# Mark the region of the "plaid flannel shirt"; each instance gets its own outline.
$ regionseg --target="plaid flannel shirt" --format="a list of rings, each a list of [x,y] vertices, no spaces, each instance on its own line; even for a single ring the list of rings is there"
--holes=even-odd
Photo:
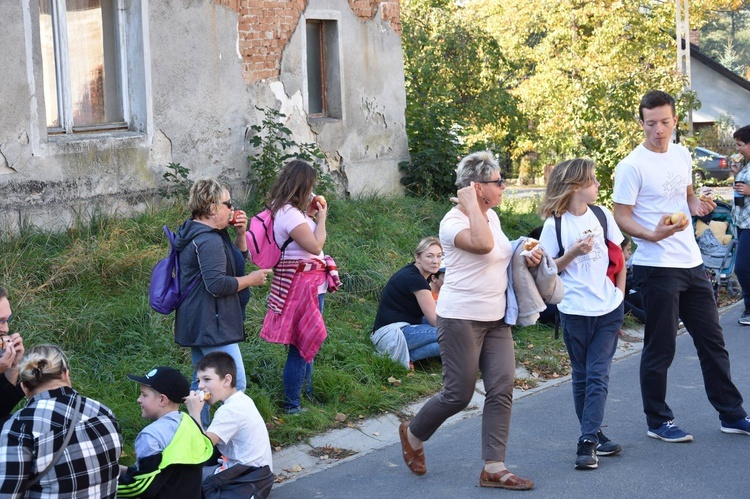
[[[733,206],[732,214],[736,227],[743,229],[750,229],[750,202],[748,202],[749,196],[745,198],[745,203],[743,207]],[[743,182],[750,185],[750,165],[743,168],[735,177],[735,182]]]
[[[81,406],[82,416],[66,449],[58,461],[42,479],[23,494],[27,482],[48,465],[55,451],[62,445],[66,431],[74,415],[77,392],[68,386],[42,392],[30,399],[26,407],[20,410],[4,424],[0,438],[0,498],[18,497],[39,498],[114,498],[117,490],[117,480],[119,473],[118,461],[122,448],[122,438],[119,425],[110,409],[94,400],[83,397]]]

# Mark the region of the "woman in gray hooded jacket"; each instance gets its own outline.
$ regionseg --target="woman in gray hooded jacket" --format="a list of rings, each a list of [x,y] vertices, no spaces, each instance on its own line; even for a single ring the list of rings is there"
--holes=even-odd
[[[243,211],[237,211],[233,219],[234,209],[228,189],[214,179],[203,179],[195,182],[191,190],[189,204],[192,216],[178,230],[174,243],[179,252],[181,289],[183,293],[195,279],[200,279],[176,311],[175,326],[175,340],[179,345],[191,348],[193,366],[205,355],[214,351],[223,351],[232,356],[237,366],[237,389],[243,392],[246,387],[245,371],[238,343],[245,340],[242,312],[238,292],[250,286],[258,286],[266,283],[266,276],[272,270],[259,270],[240,277],[235,263],[233,244],[226,228],[232,220],[237,233],[234,243],[243,254],[247,254],[246,238],[247,218]],[[205,427],[209,421],[208,410],[201,416]],[[197,389],[197,381],[194,376],[192,390]]]

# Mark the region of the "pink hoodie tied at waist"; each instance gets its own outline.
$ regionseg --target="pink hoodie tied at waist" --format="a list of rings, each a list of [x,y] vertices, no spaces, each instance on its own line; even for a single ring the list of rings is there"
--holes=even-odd
[[[271,291],[267,302],[268,310],[259,336],[269,342],[296,346],[307,363],[311,362],[325,339],[327,335],[321,312],[318,307],[318,287],[327,279],[329,292],[337,290],[341,285],[336,264],[332,258],[326,255],[325,262],[317,259],[309,260],[281,260],[274,269],[274,274],[271,285]]]

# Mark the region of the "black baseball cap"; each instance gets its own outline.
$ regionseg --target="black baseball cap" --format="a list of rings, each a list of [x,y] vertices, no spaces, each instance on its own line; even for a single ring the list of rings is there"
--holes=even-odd
[[[131,380],[150,387],[158,392],[167,396],[172,401],[178,403],[183,403],[185,398],[190,394],[190,384],[183,374],[178,370],[174,368],[166,366],[157,366],[150,371],[144,376],[140,376],[129,374],[126,376]]]

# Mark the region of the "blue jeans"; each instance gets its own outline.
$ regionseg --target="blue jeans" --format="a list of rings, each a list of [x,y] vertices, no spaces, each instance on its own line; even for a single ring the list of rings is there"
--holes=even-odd
[[[603,419],[608,390],[609,375],[612,359],[616,350],[619,330],[623,323],[624,307],[622,303],[615,310],[602,316],[592,317],[560,313],[560,317],[564,341],[569,354],[572,370],[572,385],[575,410],[581,426],[581,439],[585,438],[594,442],[598,442],[596,435],[600,429]]]
[[[702,265],[688,269],[634,265],[633,277],[641,292],[646,318],[643,347],[640,366],[640,380],[644,411],[649,429],[657,428],[666,421],[674,419],[674,415],[666,400],[668,370],[675,354],[678,317],[682,320],[695,345],[702,372],[704,385],[709,401],[719,414],[721,420],[727,422],[737,421],[748,416],[742,406],[743,398],[731,379],[729,356],[726,349],[712,288]]]
[[[409,351],[410,361],[416,361],[432,357],[440,357],[440,348],[438,342],[438,337],[437,328],[428,324],[409,325],[402,328],[402,332],[406,340]]]
[[[195,366],[202,357],[209,353],[218,351],[228,353],[234,360],[236,365],[237,371],[236,387],[238,391],[244,391],[247,385],[244,365],[238,343],[220,346],[191,347],[191,351],[193,366]],[[210,421],[210,408],[209,404],[205,404],[201,414],[201,422],[204,429],[207,429]],[[193,377],[193,381],[191,385],[191,390],[198,390],[197,372],[194,369]]]
[[[305,393],[311,398],[313,389],[312,384],[313,360],[309,363],[304,360],[295,346],[290,344],[287,359],[283,371],[283,384],[284,398],[283,409],[290,413],[299,410],[301,404],[300,395],[303,388],[305,389]],[[318,299],[319,309],[322,314],[324,303],[325,294],[319,294]]]
[[[750,229],[738,229],[738,246],[736,250],[734,271],[741,287],[745,310],[750,311]]]

